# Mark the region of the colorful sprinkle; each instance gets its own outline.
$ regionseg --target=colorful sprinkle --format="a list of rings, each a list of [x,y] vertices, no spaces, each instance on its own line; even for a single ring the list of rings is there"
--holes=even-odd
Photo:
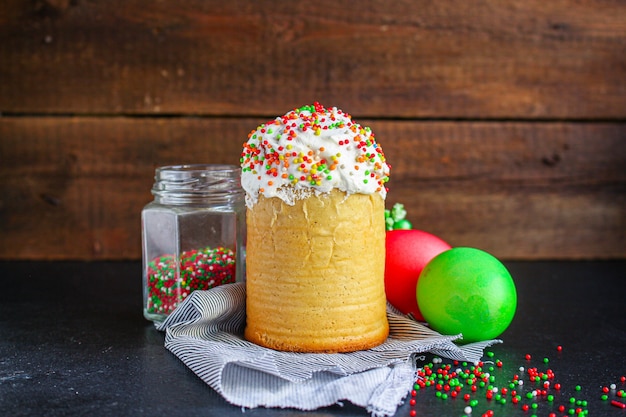
[[[178,266],[174,255],[162,255],[149,262],[146,269],[147,291],[146,311],[151,314],[159,314],[168,315],[192,292],[196,290],[205,290],[223,284],[235,282],[235,258],[232,250],[221,247],[186,251],[181,254]]]
[[[622,403],[622,402],[616,400],[612,400],[611,403],[611,405],[622,409],[626,409],[626,403]]]
[[[556,376],[553,370],[545,367],[549,362],[548,357],[541,360],[542,367],[535,366],[532,362],[525,367],[518,367],[519,372],[508,376],[502,360],[496,358],[492,351],[485,352],[486,360],[470,365],[456,361],[447,364],[440,358],[434,357],[431,362],[418,369],[412,397],[416,400],[410,403],[413,408],[417,402],[416,396],[418,391],[433,390],[438,399],[450,399],[461,398],[466,404],[464,412],[469,415],[480,411],[482,416],[492,416],[496,414],[493,407],[514,407],[534,415],[544,407],[549,407],[562,413],[582,417],[588,414],[588,401],[577,397],[582,390],[580,384],[573,387],[576,397],[561,397],[561,383],[555,382]],[[614,393],[617,388],[616,383],[603,388],[616,387],[609,391]],[[502,408],[497,415],[508,415]],[[524,358],[531,362],[531,355],[527,354]],[[415,415],[415,410],[411,408],[410,415]],[[608,394],[604,394],[606,400],[610,399]],[[556,405],[555,402],[564,402]],[[613,405],[622,408],[619,404]],[[619,403],[623,402],[611,399]]]

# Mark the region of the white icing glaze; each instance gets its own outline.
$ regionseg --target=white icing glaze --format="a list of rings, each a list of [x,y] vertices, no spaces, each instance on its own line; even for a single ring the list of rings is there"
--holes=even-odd
[[[250,133],[248,141],[244,145],[241,160],[242,172],[241,181],[246,194],[246,205],[251,208],[257,201],[260,192],[267,198],[278,197],[291,206],[298,199],[307,198],[314,194],[327,193],[336,188],[349,194],[357,193],[366,194],[378,193],[385,199],[387,191],[385,185],[389,178],[389,169],[382,151],[370,129],[353,122],[349,115],[336,108],[327,109],[316,102],[314,105],[301,107],[260,126]]]

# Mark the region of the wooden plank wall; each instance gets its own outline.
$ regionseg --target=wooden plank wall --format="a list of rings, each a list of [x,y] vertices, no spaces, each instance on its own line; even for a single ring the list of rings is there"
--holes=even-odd
[[[237,163],[246,134],[260,123],[312,101],[341,108],[374,130],[392,168],[388,205],[403,202],[415,227],[437,234],[455,246],[476,246],[504,259],[613,259],[626,257],[626,0],[605,0],[359,1],[320,0],[315,2],[179,0],[3,0],[0,7],[0,259],[140,259],[140,210],[149,200],[154,167],[176,163]]]

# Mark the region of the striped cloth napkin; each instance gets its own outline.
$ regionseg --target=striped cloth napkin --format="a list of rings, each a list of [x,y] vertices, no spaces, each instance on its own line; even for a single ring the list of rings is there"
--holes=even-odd
[[[245,408],[268,407],[293,408],[303,410],[311,410],[347,401],[364,408],[374,417],[392,416],[412,388],[416,375],[418,354],[427,352],[447,358],[478,363],[485,347],[501,341],[495,340],[457,346],[452,342],[460,336],[444,336],[421,324],[406,317],[392,307],[388,306],[390,334],[386,342],[376,348],[349,353],[326,354],[281,352],[259,346],[245,340],[243,334],[245,323],[245,283],[225,284],[206,291],[193,291],[165,321],[157,325],[157,329],[166,332],[165,346],[196,374],[230,403]]]

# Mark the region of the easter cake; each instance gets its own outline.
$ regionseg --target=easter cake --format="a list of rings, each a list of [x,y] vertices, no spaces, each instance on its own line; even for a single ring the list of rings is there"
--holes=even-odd
[[[304,352],[346,352],[372,348],[386,340],[389,330],[386,314],[386,301],[384,285],[385,251],[385,229],[384,206],[389,170],[384,155],[371,130],[354,122],[350,115],[336,108],[326,108],[317,103],[293,110],[262,125],[250,133],[241,156],[242,185],[246,193],[247,216],[246,291],[246,319],[245,338],[256,344],[281,351]]]

